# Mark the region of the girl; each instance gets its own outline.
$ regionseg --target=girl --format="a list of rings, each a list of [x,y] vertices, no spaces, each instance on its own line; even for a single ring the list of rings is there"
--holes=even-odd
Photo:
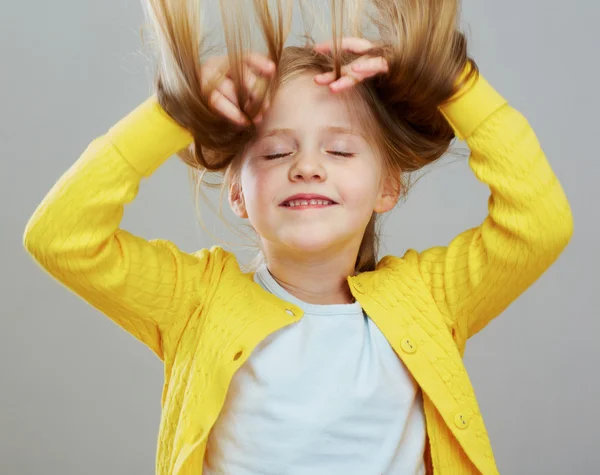
[[[343,10],[333,1],[334,42],[284,49],[291,5],[282,1],[274,15],[267,0],[253,2],[270,53],[266,56],[246,52],[249,12],[223,10],[229,57],[201,60],[200,6],[167,0],[149,0],[147,12],[157,34],[159,58],[155,94],[93,142],[44,199],[27,226],[24,246],[50,273],[152,349],[165,363],[165,378],[157,462],[158,474],[493,474],[497,471],[483,420],[461,358],[468,339],[502,311],[552,264],[570,239],[573,224],[567,201],[528,123],[478,73],[475,63],[467,57],[464,36],[457,31],[456,0],[372,1],[380,36],[376,45],[360,36],[340,38],[338,17]],[[119,228],[124,206],[135,198],[140,182],[176,152],[199,173],[222,172],[233,212],[251,224],[260,240],[264,263],[256,272],[242,273],[234,256],[218,247],[187,255],[169,241],[146,241]],[[405,176],[442,156],[455,136],[468,142],[474,174],[490,187],[489,214],[482,224],[459,235],[448,246],[377,260],[376,217],[392,209],[406,189]],[[363,12],[358,7],[348,20],[357,32]]]

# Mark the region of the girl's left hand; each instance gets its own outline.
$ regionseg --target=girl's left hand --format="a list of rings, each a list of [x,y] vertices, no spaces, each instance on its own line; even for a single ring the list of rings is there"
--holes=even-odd
[[[375,45],[366,39],[354,37],[344,37],[341,42],[341,50],[357,54],[361,54],[362,56],[348,65],[342,67],[342,76],[336,80],[334,71],[316,75],[314,79],[317,84],[324,85],[328,85],[332,91],[337,92],[347,89],[366,79],[370,78],[379,74],[384,74],[388,72],[388,63],[384,57],[372,55],[368,52],[375,48]],[[320,53],[330,53],[333,49],[333,44],[331,40],[314,46],[315,50]]]

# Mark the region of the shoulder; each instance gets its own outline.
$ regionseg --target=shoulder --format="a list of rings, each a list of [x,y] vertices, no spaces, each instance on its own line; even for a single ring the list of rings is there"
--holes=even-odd
[[[434,280],[444,273],[439,264],[443,262],[443,257],[446,251],[444,247],[435,247],[426,250],[425,252],[420,252],[414,249],[409,249],[401,256],[397,256],[387,255],[380,260],[375,271],[373,277],[379,285],[400,285],[404,284],[409,285],[411,289],[429,288]]]
[[[207,267],[216,275],[224,273],[231,274],[242,273],[239,263],[235,254],[226,250],[219,246],[214,246],[210,248],[204,248],[196,251],[191,254],[192,259],[197,263],[202,263],[203,267]]]
[[[196,251],[192,253],[193,257],[200,260],[211,258],[219,261],[228,262],[233,259],[237,262],[235,255],[219,246],[213,246],[209,248],[203,248]]]
[[[420,278],[419,265],[419,253],[413,249],[409,249],[401,256],[385,255],[378,263],[376,269],[373,273],[373,278],[377,280],[379,283],[384,285],[388,282],[397,283],[403,281],[413,281]]]
[[[378,263],[376,271],[389,272],[393,273],[398,271],[409,272],[418,272],[421,265],[423,265],[423,254],[414,249],[408,249],[402,256],[386,255]],[[444,248],[440,247],[439,249],[435,248],[428,249],[428,253],[444,252]]]
[[[201,272],[199,280],[203,282],[204,287],[227,287],[232,286],[236,287],[248,280],[252,280],[252,274],[246,272],[242,269],[238,260],[235,254],[226,250],[219,246],[212,246],[214,247],[201,249],[191,254],[191,258],[195,261],[196,273]]]

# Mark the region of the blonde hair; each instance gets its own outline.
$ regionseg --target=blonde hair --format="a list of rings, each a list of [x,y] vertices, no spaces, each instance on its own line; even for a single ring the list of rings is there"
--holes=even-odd
[[[376,26],[378,38],[369,38],[378,45],[371,54],[384,56],[388,61],[389,73],[360,83],[354,88],[358,106],[364,108],[364,114],[378,151],[389,174],[400,178],[433,162],[445,153],[454,137],[453,131],[439,110],[440,106],[451,99],[465,82],[478,73],[477,66],[468,56],[465,35],[458,30],[459,0],[330,0],[332,20],[333,54],[327,55],[315,53],[309,33],[304,46],[285,46],[290,30],[293,0],[281,0],[240,0],[234,8],[226,8],[227,1],[219,0],[229,62],[239,104],[247,104],[243,112],[251,121],[281,84],[303,73],[320,73],[334,70],[339,78],[342,67],[358,57],[340,50],[339,43],[345,30],[356,36],[367,37],[362,33],[370,26]],[[255,125],[244,127],[234,125],[211,107],[208,100],[217,80],[201,90],[203,56],[209,51],[202,29],[202,0],[146,0],[145,10],[156,39],[158,59],[154,85],[159,102],[171,117],[191,132],[195,141],[190,148],[179,153],[180,158],[196,172],[200,181],[205,172],[218,172],[226,180],[235,175],[236,159],[256,134]],[[252,92],[254,100],[250,101],[250,91],[245,88],[243,58],[247,52],[257,25],[266,45],[267,53],[277,66],[277,75],[271,80],[260,80]],[[374,270],[377,264],[379,239],[377,231],[377,216],[374,212],[365,232],[355,266],[356,273]],[[302,14],[306,15],[306,0],[299,0]],[[468,62],[472,64],[468,75],[462,75]],[[406,192],[406,183],[399,180],[402,191]]]

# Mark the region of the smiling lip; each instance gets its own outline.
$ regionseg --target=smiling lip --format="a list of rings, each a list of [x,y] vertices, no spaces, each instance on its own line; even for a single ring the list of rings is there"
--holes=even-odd
[[[316,194],[296,194],[285,199],[280,205],[280,206],[291,209],[297,210],[313,208],[323,208],[339,204],[333,200],[325,196]]]

